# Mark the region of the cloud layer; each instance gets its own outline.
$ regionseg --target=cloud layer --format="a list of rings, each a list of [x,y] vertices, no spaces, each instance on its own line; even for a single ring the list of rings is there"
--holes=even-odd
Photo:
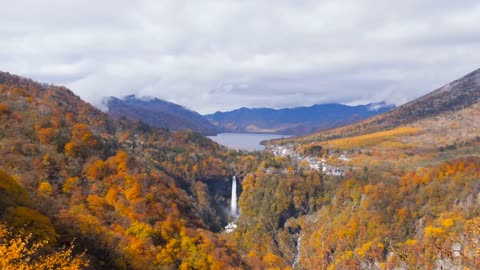
[[[242,107],[286,107],[331,102],[355,104],[385,100],[391,103],[400,104],[426,93],[479,67],[480,59],[480,5],[479,1],[415,0],[393,1],[370,0],[310,1],[303,0],[247,1],[147,1],[106,0],[94,2],[62,0],[21,0],[11,1],[1,0],[9,8],[0,15],[0,69],[42,81],[65,85],[86,100],[98,106],[104,96],[146,95],[166,99],[205,113]]]

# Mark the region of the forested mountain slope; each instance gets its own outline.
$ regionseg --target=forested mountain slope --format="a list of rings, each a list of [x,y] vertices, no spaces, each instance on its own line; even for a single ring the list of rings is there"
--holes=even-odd
[[[318,205],[318,199],[309,201],[308,205],[304,206],[305,214],[286,223],[290,228],[297,228],[302,250],[299,260],[299,269],[479,269],[480,257],[477,247],[480,242],[480,150],[480,70],[476,70],[462,78],[392,111],[355,124],[303,137],[270,142],[270,148],[290,149],[310,157],[304,166],[315,160],[344,171],[344,177],[322,177],[322,207],[311,210],[311,205]],[[273,187],[272,194],[278,194],[279,187]],[[259,201],[251,204],[262,205]]]
[[[394,126],[368,133],[355,125],[343,128],[363,135],[343,137],[341,132],[331,133],[338,139],[319,140],[325,135],[317,134],[317,139],[281,141],[270,146],[289,150],[275,156],[265,152],[238,152],[223,148],[197,133],[189,131],[171,132],[126,119],[115,120],[81,100],[65,88],[42,84],[6,73],[0,74],[0,248],[11,242],[3,240],[32,234],[33,241],[49,240],[39,253],[23,255],[30,259],[7,262],[29,264],[42,258],[34,255],[51,253],[52,260],[62,258],[57,249],[75,239],[72,257],[67,262],[81,269],[88,259],[90,269],[443,269],[480,269],[480,216],[480,105],[476,100],[477,88],[474,76],[454,84],[450,94],[445,97],[440,90],[421,103],[426,107],[434,107],[438,104],[456,104],[449,109],[414,118],[405,125]],[[239,177],[239,219],[227,214],[233,172]],[[237,229],[227,234],[222,228],[229,221],[236,221]],[[459,85],[465,85],[471,99],[467,100],[460,90]],[[332,174],[322,166],[339,170],[343,174]],[[9,256],[0,257],[0,267],[4,265]],[[384,118],[384,123],[394,123],[392,119]]]
[[[139,98],[135,96],[128,96],[121,99],[110,97],[105,100],[106,105],[108,108],[108,114],[116,118],[125,117],[131,119],[138,120],[154,127],[168,129],[173,131],[184,130],[190,130],[201,133],[204,135],[213,135],[217,134],[217,128],[208,121],[208,120],[198,113],[179,105],[156,98]]]
[[[18,232],[32,233],[35,240],[49,240],[49,247],[58,247],[75,239],[76,253],[86,250],[91,269],[136,269],[192,267],[199,269],[215,268],[240,265],[240,258],[235,247],[211,231],[220,229],[223,222],[208,192],[208,178],[227,179],[230,175],[230,170],[220,158],[228,160],[227,154],[218,145],[196,133],[188,131],[175,133],[153,128],[141,123],[127,120],[114,120],[80,99],[67,89],[39,83],[6,73],[0,72],[0,193],[0,221]]]
[[[366,134],[380,131],[411,123],[426,118],[449,112],[454,112],[473,105],[480,101],[480,68],[424,96],[396,108],[389,112],[361,121],[358,123],[306,136],[295,140],[302,142],[308,142],[328,140],[339,138]]]

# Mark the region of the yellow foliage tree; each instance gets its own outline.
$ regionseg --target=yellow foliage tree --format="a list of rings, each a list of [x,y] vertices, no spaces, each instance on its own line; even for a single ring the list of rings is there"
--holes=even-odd
[[[23,187],[19,184],[17,180],[12,177],[4,171],[0,169],[0,207],[5,207],[18,204],[29,204],[29,199],[28,194]]]
[[[88,266],[88,262],[85,258],[85,254],[81,254],[78,256],[73,256],[73,246],[61,250],[47,255],[39,255],[42,248],[46,245],[47,241],[34,242],[30,241],[32,237],[28,236],[23,238],[13,234],[12,232],[3,225],[0,225],[0,269],[7,270],[15,270],[19,269],[26,270],[50,270],[54,269],[75,270],[83,269]]]
[[[62,189],[63,192],[67,193],[71,193],[74,188],[78,186],[80,181],[79,177],[68,177],[63,184]]]
[[[4,215],[4,218],[10,225],[14,227],[23,229],[26,233],[31,234],[34,240],[40,240],[38,239],[48,240],[49,243],[55,243],[56,241],[57,235],[53,226],[49,218],[30,208],[21,206],[15,207],[8,207]]]
[[[53,189],[49,182],[41,182],[38,189],[38,193],[42,196],[51,196],[53,192]]]
[[[106,174],[107,170],[107,166],[105,162],[101,160],[97,160],[88,166],[87,171],[87,179],[91,180],[92,181],[100,179]]]

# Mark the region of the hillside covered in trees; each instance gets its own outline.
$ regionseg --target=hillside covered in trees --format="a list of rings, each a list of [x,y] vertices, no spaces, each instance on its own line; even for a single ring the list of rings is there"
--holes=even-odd
[[[480,90],[479,69],[427,95],[385,114],[351,125],[304,137],[270,142],[272,149],[289,147],[344,171],[344,177],[331,182],[324,181],[325,192],[322,207],[296,219],[297,224],[302,230],[302,248],[304,252],[299,262],[307,269],[320,269],[329,267],[335,269],[478,269],[480,265],[480,254],[477,247],[480,240],[479,208],[480,184],[479,180],[480,108],[478,97]]]
[[[305,143],[317,141],[325,141],[343,137],[349,137],[371,133],[393,128],[399,126],[417,122],[422,119],[431,118],[446,113],[458,111],[476,104],[480,101],[480,93],[479,89],[480,81],[480,68],[461,78],[439,88],[426,95],[411,101],[390,111],[367,119],[354,124],[319,132],[294,139],[295,141]]]
[[[113,119],[83,101],[66,88],[39,83],[6,73],[0,73],[0,249],[7,255],[0,259],[0,268],[50,269],[54,268],[75,269],[441,269],[479,269],[480,221],[479,217],[480,195],[480,123],[480,106],[477,101],[468,99],[462,90],[451,90],[461,99],[450,108],[370,132],[348,133],[343,130],[356,130],[357,125],[326,132],[336,137],[319,134],[315,137],[269,142],[269,148],[290,147],[298,156],[228,150],[195,132],[187,131],[172,132],[123,118]],[[233,174],[240,182],[239,217],[230,216],[228,209]],[[342,170],[343,174],[336,175],[310,165],[315,162]],[[470,82],[468,97],[475,98],[480,89],[474,80]],[[234,221],[237,229],[227,233],[223,227]],[[429,100],[422,99],[422,104],[429,106]],[[393,123],[386,113],[385,121]]]
[[[76,255],[86,250],[85,258],[89,260],[91,268],[148,269],[153,267],[172,269],[180,267],[202,269],[241,265],[240,255],[234,245],[211,231],[219,231],[224,222],[221,214],[217,213],[208,192],[208,179],[228,179],[231,168],[226,164],[237,157],[200,135],[189,131],[173,133],[128,120],[115,120],[84,102],[65,88],[41,84],[6,73],[0,73],[0,158],[1,177],[0,182],[0,220],[13,232],[25,235],[36,241],[49,241],[45,249],[54,249],[74,241]]]
[[[150,98],[146,97],[142,98],[131,95],[121,99],[113,97],[105,98],[105,104],[108,110],[107,113],[111,116],[117,118],[123,117],[134,120],[138,120],[154,127],[168,129],[173,131],[184,130],[191,130],[206,135],[217,135],[218,129],[203,116],[196,112],[177,104],[156,98]]]

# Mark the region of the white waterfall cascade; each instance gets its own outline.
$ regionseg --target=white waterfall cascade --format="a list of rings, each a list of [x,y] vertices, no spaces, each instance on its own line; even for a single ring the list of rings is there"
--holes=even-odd
[[[230,210],[231,214],[233,217],[237,217],[237,189],[236,176],[233,176],[232,179],[232,189],[230,206]]]
[[[294,263],[293,261],[292,268],[299,264],[301,253],[301,243],[302,235],[300,235],[296,242],[296,253],[294,259]]]
[[[230,211],[231,215],[234,219],[235,220],[229,223],[228,223],[226,227],[225,228],[225,232],[230,233],[236,230],[237,226],[236,222],[238,219],[237,199],[237,185],[236,176],[232,176],[232,189],[230,207]]]

